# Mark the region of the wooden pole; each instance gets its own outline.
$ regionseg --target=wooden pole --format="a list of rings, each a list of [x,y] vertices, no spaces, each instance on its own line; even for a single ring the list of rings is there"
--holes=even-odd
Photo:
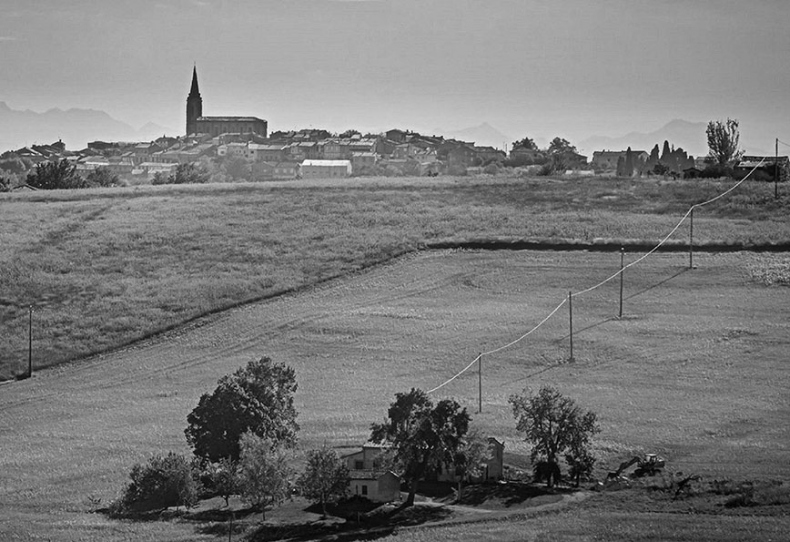
[[[620,252],[621,256],[620,277],[619,302],[619,312],[618,317],[622,319],[623,313],[623,301],[624,263],[624,256],[625,250],[622,246]]]
[[[32,377],[32,318],[33,308],[31,304],[29,307],[29,341],[28,364],[28,377]]]
[[[694,208],[692,207],[690,214],[690,218],[689,241],[689,269],[693,269],[693,228]]]
[[[478,366],[479,372],[478,370],[479,398],[479,404],[478,413],[482,413],[482,353],[480,353],[478,357]]]
[[[573,321],[572,298],[572,292],[569,292],[568,298],[569,304],[569,323],[570,335],[569,333],[570,341],[570,356],[569,361],[574,362],[573,345]]]
[[[779,195],[778,192],[778,178],[779,174],[778,151],[778,142],[780,141],[776,137],[775,146],[775,154],[774,173],[775,199],[778,199]]]

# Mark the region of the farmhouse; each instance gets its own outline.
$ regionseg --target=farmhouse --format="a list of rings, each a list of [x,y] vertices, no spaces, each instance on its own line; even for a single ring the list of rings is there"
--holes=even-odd
[[[362,450],[345,455],[341,457],[349,471],[351,494],[365,497],[374,502],[388,502],[400,499],[400,478],[390,470],[382,468],[383,462],[383,454],[387,449],[387,447],[370,443],[363,445]]]
[[[745,174],[755,168],[762,173],[763,177],[768,179],[773,180],[775,172],[775,168],[779,168],[778,180],[783,182],[790,179],[790,161],[787,156],[742,156],[741,159],[735,167],[735,171]]]

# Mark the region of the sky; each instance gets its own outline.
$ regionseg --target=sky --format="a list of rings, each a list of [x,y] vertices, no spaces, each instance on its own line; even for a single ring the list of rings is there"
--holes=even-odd
[[[204,115],[249,115],[267,119],[270,131],[312,127],[340,131],[350,128],[378,132],[396,127],[428,133],[458,130],[486,122],[514,138],[530,137],[547,140],[559,135],[573,142],[595,135],[620,136],[630,132],[650,132],[677,118],[695,122],[733,118],[740,120],[741,143],[748,151],[773,154],[775,137],[790,142],[789,0],[135,0],[1,0],[0,15],[0,99],[14,109],[86,108],[102,110],[136,128],[151,122],[170,128],[178,136],[185,130],[185,104],[193,66],[197,65]]]

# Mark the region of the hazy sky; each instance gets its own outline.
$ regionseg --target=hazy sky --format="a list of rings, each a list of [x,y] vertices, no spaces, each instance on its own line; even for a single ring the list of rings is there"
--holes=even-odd
[[[97,108],[136,127],[150,121],[173,129],[177,135],[184,131],[185,107],[193,63],[197,64],[205,115],[252,115],[267,119],[271,130],[312,127],[381,131],[393,127],[423,131],[460,129],[486,122],[512,137],[528,136],[549,139],[557,135],[576,141],[592,135],[620,136],[631,131],[651,132],[676,117],[696,122],[731,117],[740,120],[742,144],[749,150],[772,153],[774,137],[790,141],[790,0],[134,0],[2,0],[0,18],[0,99],[14,109]]]

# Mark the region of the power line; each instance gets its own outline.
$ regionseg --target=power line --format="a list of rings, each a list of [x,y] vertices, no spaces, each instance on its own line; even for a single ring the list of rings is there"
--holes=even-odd
[[[490,355],[506,349],[520,342],[537,330],[553,316],[571,297],[578,296],[591,292],[623,274],[625,270],[641,262],[654,253],[669,240],[692,213],[695,208],[702,207],[718,200],[735,190],[744,182],[766,161],[764,157],[760,162],[751,169],[747,175],[727,190],[716,196],[703,202],[692,205],[672,230],[649,251],[637,259],[625,266],[609,277],[593,286],[564,298],[543,320],[531,329],[516,339],[495,349],[482,353],[473,359],[467,366],[452,377],[441,384],[426,392],[429,394],[435,392],[455,380],[466,372],[479,361],[480,357]]]

